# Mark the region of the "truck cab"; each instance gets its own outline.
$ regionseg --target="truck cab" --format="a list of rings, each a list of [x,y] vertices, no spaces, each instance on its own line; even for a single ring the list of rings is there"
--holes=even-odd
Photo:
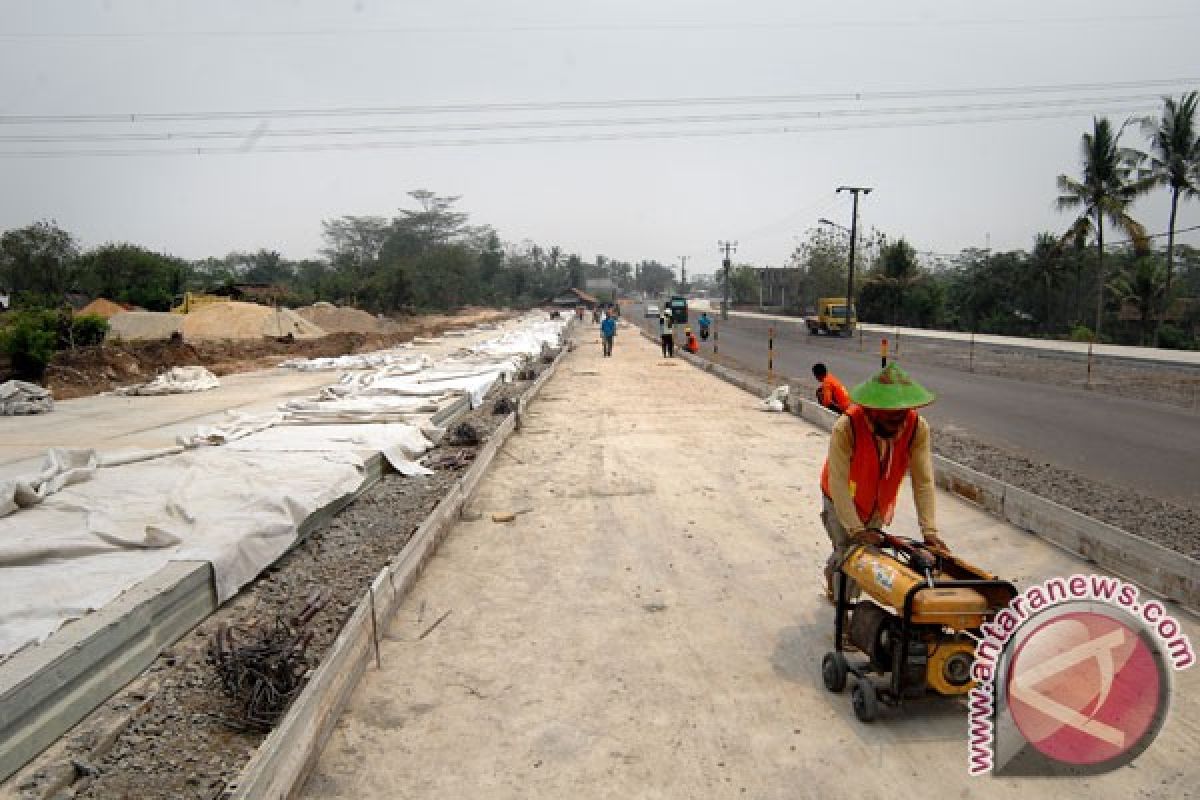
[[[848,307],[845,297],[819,298],[814,312],[804,318],[810,335],[817,335],[823,333],[830,335],[852,334],[857,324],[856,309],[852,306]]]
[[[686,297],[675,295],[670,298],[665,307],[671,311],[672,323],[677,325],[681,324],[686,325],[688,322],[688,306]]]

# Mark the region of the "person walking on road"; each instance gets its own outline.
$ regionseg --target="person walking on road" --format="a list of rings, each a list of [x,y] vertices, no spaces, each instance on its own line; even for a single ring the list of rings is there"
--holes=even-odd
[[[904,474],[910,473],[913,497],[923,541],[932,548],[948,550],[937,531],[931,443],[928,423],[915,410],[935,402],[935,397],[895,364],[889,364],[866,382],[855,387],[848,396],[852,402],[833,427],[826,460],[820,478],[823,501],[821,517],[833,548],[825,566],[826,592],[830,599],[836,598],[834,580],[843,561],[856,546],[881,544],[883,527],[891,523]],[[857,587],[849,587],[848,596],[857,596]]]
[[[709,332],[711,325],[711,321],[706,312],[702,312],[697,321],[701,340],[707,341],[709,337]]]
[[[611,357],[616,330],[616,317],[610,312],[606,310],[601,326],[601,332],[603,351],[603,357]]]
[[[851,401],[848,393],[841,381],[827,370],[826,366],[822,363],[815,363],[812,368],[812,372],[819,384],[816,395],[819,404],[839,414],[843,414],[850,405]]]
[[[659,318],[658,323],[663,357],[673,357],[674,346],[673,329],[673,322],[669,312],[664,312]]]

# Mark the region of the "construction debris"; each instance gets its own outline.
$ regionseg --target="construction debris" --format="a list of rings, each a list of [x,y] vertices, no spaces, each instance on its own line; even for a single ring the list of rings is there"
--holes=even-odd
[[[0,416],[15,415],[24,415],[45,413],[53,410],[54,404],[53,396],[50,391],[35,384],[17,380],[11,380],[0,384]]]
[[[466,449],[450,453],[438,454],[429,458],[425,466],[434,470],[444,470],[455,471],[463,469],[473,462],[475,456],[473,451]]]
[[[219,626],[211,642],[211,660],[220,674],[223,689],[234,705],[233,714],[225,720],[234,729],[265,732],[273,728],[303,686],[310,667],[306,650],[314,635],[305,629],[328,600],[328,595],[319,588],[311,594],[302,610],[289,620],[278,618],[272,626],[249,631],[245,635],[247,641],[239,642],[235,637],[235,629],[223,624]]]
[[[516,404],[510,397],[501,397],[493,404],[492,413],[495,415],[504,415],[512,413],[516,410]]]
[[[205,391],[220,387],[220,381],[211,371],[201,366],[178,366],[169,369],[148,382],[116,389],[115,393],[121,395],[154,396]]]
[[[482,443],[484,436],[480,430],[469,422],[464,421],[453,427],[449,433],[448,443],[454,446],[476,446]]]

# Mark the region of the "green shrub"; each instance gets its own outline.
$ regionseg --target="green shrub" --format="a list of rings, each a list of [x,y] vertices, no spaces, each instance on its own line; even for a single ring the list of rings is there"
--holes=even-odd
[[[32,311],[16,313],[7,328],[0,332],[0,348],[10,357],[14,371],[21,379],[42,380],[46,367],[54,353],[56,340],[56,313]]]
[[[71,327],[71,335],[74,345],[78,347],[96,345],[103,342],[109,328],[108,320],[98,315],[88,314],[74,317]]]
[[[1070,337],[1072,341],[1081,342],[1088,342],[1093,340],[1094,335],[1090,328],[1084,325],[1078,325],[1071,329]]]
[[[1197,343],[1188,336],[1186,331],[1177,326],[1168,323],[1164,323],[1159,330],[1159,346],[1166,349],[1185,350],[1194,349]]]

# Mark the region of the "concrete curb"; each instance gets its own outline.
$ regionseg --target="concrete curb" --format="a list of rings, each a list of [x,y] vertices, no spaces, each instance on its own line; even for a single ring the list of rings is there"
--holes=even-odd
[[[518,426],[520,415],[560,365],[569,348],[564,344],[553,362],[536,379],[518,403],[518,410],[504,420],[481,450],[465,475],[455,484],[396,557],[379,572],[305,688],[279,724],[267,737],[234,783],[221,794],[222,800],[259,800],[265,798],[289,798],[303,786],[372,657],[378,658],[378,639],[465,506],[469,502],[495,456]]]
[[[939,487],[968,500],[1000,518],[1098,566],[1132,581],[1194,613],[1200,614],[1200,561],[1031,493],[940,456],[934,455],[935,479]],[[688,353],[679,353],[685,361],[759,397],[764,397],[769,390],[767,383],[747,377]],[[838,416],[812,401],[790,398],[788,411],[829,432]],[[647,338],[656,341],[644,328],[637,326]]]

